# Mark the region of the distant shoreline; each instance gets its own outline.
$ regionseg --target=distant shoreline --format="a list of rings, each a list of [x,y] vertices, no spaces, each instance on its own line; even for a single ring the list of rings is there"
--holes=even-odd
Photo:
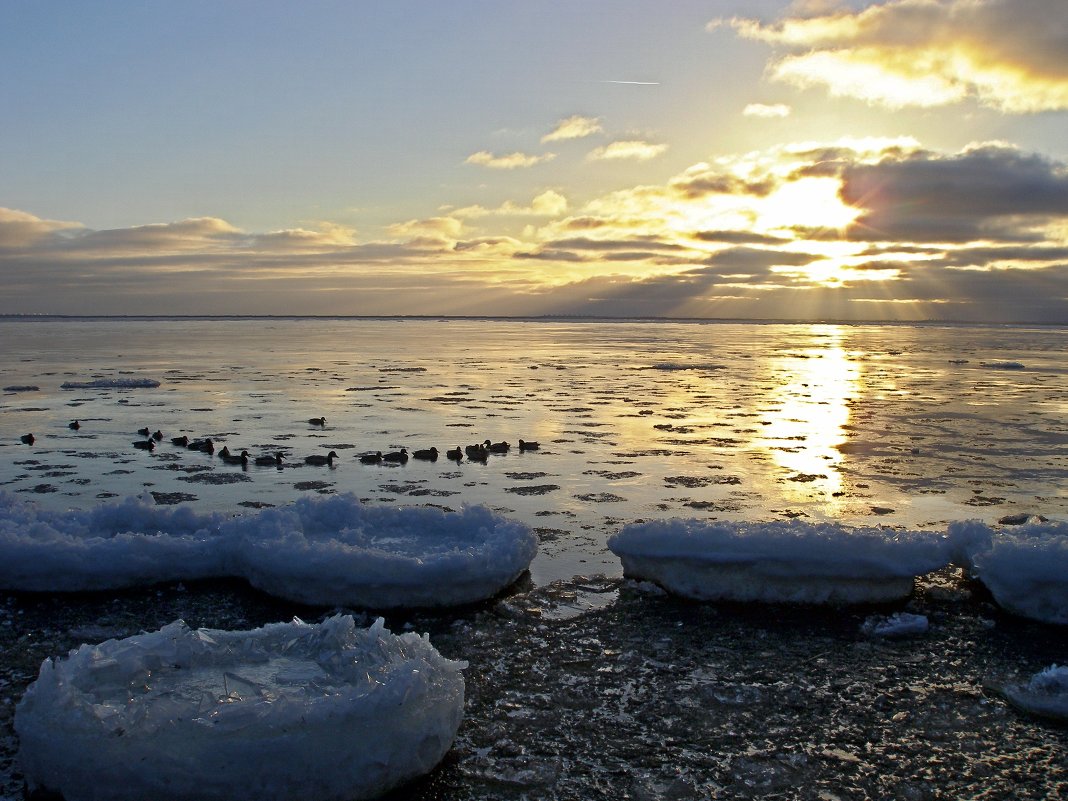
[[[245,315],[81,315],[59,314],[0,314],[0,322],[59,322],[63,321],[92,322],[153,321],[359,321],[415,321],[468,322],[481,321],[527,323],[635,323],[781,325],[828,325],[851,326],[1001,328],[1068,328],[1068,322],[1044,322],[1028,321],[1006,322],[988,322],[961,320],[857,320],[823,319],[659,317],[654,316],[624,317],[573,315],[503,316],[491,315],[282,315],[263,314]]]

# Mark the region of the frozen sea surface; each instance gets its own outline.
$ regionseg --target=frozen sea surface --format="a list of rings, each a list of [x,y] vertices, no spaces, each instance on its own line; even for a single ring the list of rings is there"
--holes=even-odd
[[[534,528],[540,546],[527,583],[497,602],[450,612],[387,616],[391,630],[427,631],[445,657],[468,661],[465,721],[441,768],[396,799],[632,798],[637,799],[779,798],[820,799],[1054,798],[1067,795],[1068,738],[1062,725],[1023,714],[1003,694],[1051,665],[1068,663],[1063,627],[1029,621],[999,610],[984,588],[951,569],[928,575],[910,601],[847,610],[684,602],[623,581],[606,539],[627,524],[680,517],[743,522],[790,519],[944,532],[951,520],[1068,519],[1068,383],[1063,329],[876,326],[373,320],[0,321],[0,386],[19,388],[0,395],[0,488],[49,509],[91,508],[102,500],[147,493],[159,504],[227,516],[314,495],[353,492],[369,505],[457,508],[475,502]],[[183,617],[191,626],[242,629],[293,618],[320,620],[326,611],[270,598],[232,580],[70,595],[0,594],[0,782],[5,798],[21,796],[10,715],[43,660],[79,645],[151,630]],[[363,465],[356,454],[472,444],[510,440],[513,449],[478,460]],[[169,443],[177,435],[212,439],[236,453],[283,454],[283,466],[237,465]],[[863,622],[900,612],[925,616],[929,629],[905,638],[870,637]],[[142,427],[165,435],[153,452],[134,447]],[[333,466],[307,465],[303,458],[334,450]],[[540,441],[540,450],[518,453],[517,439]],[[66,381],[104,385],[62,390]]]
[[[0,487],[53,509],[87,508],[104,499],[148,493],[160,504],[185,504],[226,514],[292,501],[303,495],[349,491],[371,504],[443,506],[479,503],[534,527],[542,545],[531,571],[538,582],[591,572],[620,573],[604,542],[624,523],[681,516],[743,521],[790,519],[942,530],[949,521],[1035,515],[1068,520],[1068,376],[1065,329],[1043,328],[454,320],[258,320],[0,321],[0,387],[38,387],[38,391],[0,393]],[[511,451],[477,460],[362,464],[357,454],[462,446],[486,440],[511,442]],[[283,454],[283,464],[239,466],[169,443],[182,434],[255,456]],[[142,428],[165,435],[153,452],[133,447]],[[306,465],[305,456],[339,454],[330,467]],[[519,438],[541,442],[538,451],[517,451]],[[33,447],[19,442],[25,433],[35,433]],[[68,382],[100,386],[62,390]]]

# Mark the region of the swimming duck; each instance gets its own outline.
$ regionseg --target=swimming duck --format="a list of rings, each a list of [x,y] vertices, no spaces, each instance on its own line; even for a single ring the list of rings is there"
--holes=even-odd
[[[142,428],[138,429],[136,433],[146,437],[150,437],[151,431],[147,426]]]
[[[184,435],[172,438],[171,441],[173,444],[184,447],[189,445],[189,441],[188,436]]]
[[[463,459],[463,452],[460,446],[457,446],[453,449],[449,449],[446,453],[447,458],[458,462]]]
[[[535,441],[525,441],[521,439],[519,441],[519,450],[521,451],[536,450],[540,448],[540,443]]]
[[[239,455],[230,454],[228,451],[219,455],[223,461],[229,464],[236,464],[247,465],[249,460],[249,455],[247,451],[243,450]]]
[[[209,438],[204,438],[206,439],[192,441],[187,444],[188,449],[198,451],[209,453],[214,453],[214,442]]]
[[[77,430],[81,428],[80,423],[77,419],[68,424],[68,428],[72,430]]]
[[[365,464],[376,464],[382,461],[383,456],[380,450],[374,453],[363,454],[359,456],[360,461]]]
[[[315,426],[325,426],[326,421],[325,417],[321,417],[317,418],[312,418],[308,420],[308,424]]]
[[[132,442],[135,448],[144,450],[153,451],[155,447],[155,441],[151,439],[141,440]]]
[[[510,450],[510,446],[508,442],[504,441],[493,443],[488,439],[483,443],[488,452],[495,453],[506,453]]]
[[[156,430],[152,435],[152,439],[159,441],[163,440],[164,436],[160,430]]]
[[[400,450],[401,451],[387,453],[382,456],[382,460],[386,462],[397,463],[405,463],[408,459],[408,454],[405,447]]]
[[[436,447],[432,446],[431,448],[417,450],[412,453],[412,457],[419,460],[436,461],[438,457],[439,453]]]
[[[284,457],[282,453],[276,453],[273,455],[265,455],[254,458],[254,463],[257,465],[269,466],[282,465]]]
[[[338,457],[335,451],[331,451],[325,456],[317,454],[305,457],[305,463],[309,465],[319,466],[326,465],[332,466],[332,461]]]
[[[484,444],[483,443],[466,446],[464,450],[466,455],[469,460],[485,462],[488,456],[488,451]]]
[[[32,433],[28,433],[30,434],[22,435],[20,439],[23,444],[33,445],[35,441],[35,437]]]

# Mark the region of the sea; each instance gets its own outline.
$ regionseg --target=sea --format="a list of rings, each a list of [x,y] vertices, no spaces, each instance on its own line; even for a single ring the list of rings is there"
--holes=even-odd
[[[351,493],[369,505],[487,506],[534,529],[540,548],[528,574],[507,597],[473,609],[387,617],[391,626],[429,631],[444,654],[468,661],[468,712],[456,744],[438,771],[396,798],[799,798],[1068,798],[1068,737],[1063,726],[1021,715],[996,688],[1068,657],[1064,629],[1009,616],[957,569],[923,579],[905,608],[929,614],[932,630],[917,641],[875,643],[858,633],[867,616],[894,609],[825,609],[694,604],[643,590],[626,579],[606,540],[628,523],[681,517],[725,521],[803,520],[941,533],[957,519],[1007,525],[1035,516],[1068,521],[1068,327],[572,319],[0,317],[0,491],[50,510],[83,509],[131,496],[237,515],[311,495]],[[7,593],[0,611],[0,767],[4,797],[22,797],[11,712],[41,661],[85,642],[150,630],[181,616],[194,625],[224,628],[327,613],[269,600],[237,582],[70,596]],[[170,443],[182,434],[256,456],[282,454],[278,466],[236,465]],[[438,460],[364,464],[359,455],[435,448]],[[444,451],[487,441],[511,446],[480,461],[447,459]],[[163,436],[152,452],[134,446],[146,428]],[[331,465],[307,465],[305,456],[337,454]]]

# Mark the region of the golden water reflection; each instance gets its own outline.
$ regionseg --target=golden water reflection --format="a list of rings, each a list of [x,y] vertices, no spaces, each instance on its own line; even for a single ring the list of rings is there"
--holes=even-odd
[[[845,335],[840,326],[812,325],[802,346],[772,360],[769,366],[774,387],[771,405],[761,410],[762,435],[755,445],[767,453],[784,474],[780,477],[782,494],[797,501],[822,500],[829,514],[834,514],[840,505],[839,496],[843,491],[842,454],[838,447],[846,440],[846,426],[850,418],[851,404],[862,390],[861,371],[858,362],[843,346]]]

